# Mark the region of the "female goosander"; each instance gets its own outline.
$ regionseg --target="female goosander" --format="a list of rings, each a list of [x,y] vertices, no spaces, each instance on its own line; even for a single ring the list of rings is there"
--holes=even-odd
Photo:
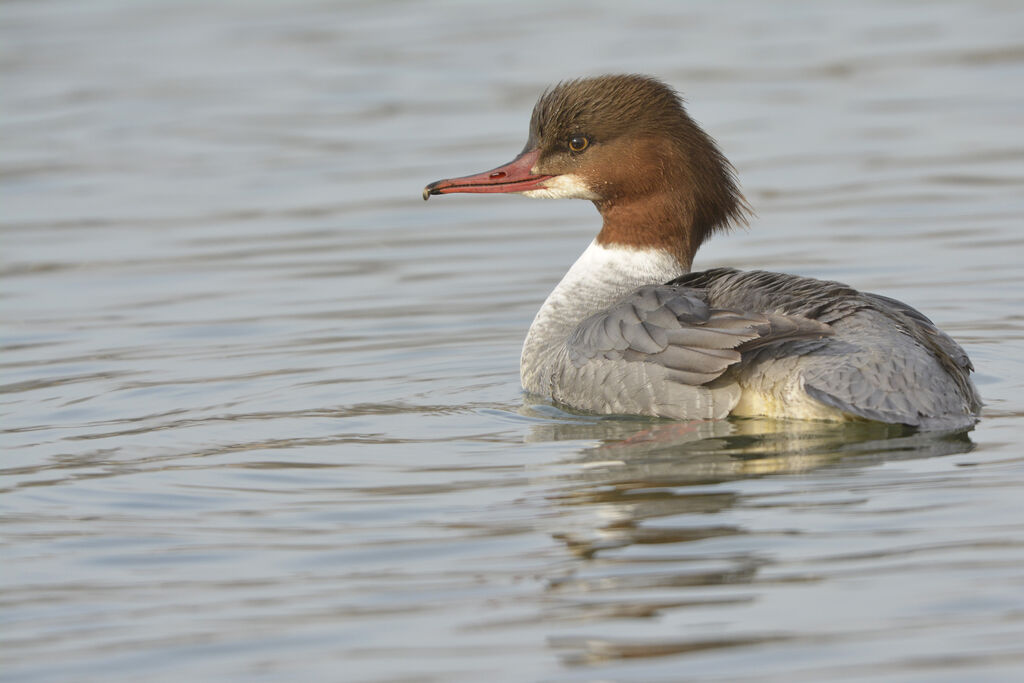
[[[856,291],[843,284],[778,273],[721,268],[690,273],[693,256],[706,237],[746,219],[749,208],[738,189],[734,170],[712,139],[688,116],[677,93],[655,78],[633,75],[610,75],[564,82],[543,93],[533,110],[527,146],[512,162],[487,172],[430,183],[422,194],[505,192],[533,197],[590,199],[603,217],[603,228],[543,303],[528,332],[520,359],[523,388],[576,409],[598,413],[660,416],[679,419],[719,419],[728,415],[831,420],[864,419],[934,429],[962,428],[974,424],[982,402],[968,374],[974,369],[963,349],[914,308],[888,297]]]

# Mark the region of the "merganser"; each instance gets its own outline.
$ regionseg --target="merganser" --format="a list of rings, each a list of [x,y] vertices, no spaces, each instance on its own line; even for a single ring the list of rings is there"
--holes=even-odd
[[[609,75],[563,82],[543,93],[533,110],[526,147],[512,162],[483,173],[433,182],[425,187],[422,197],[452,193],[517,193],[532,197],[589,199],[603,217],[603,228],[543,303],[530,328],[520,357],[523,388],[577,410],[603,414],[632,414],[690,420],[723,418],[729,415],[794,419],[869,420],[933,429],[959,429],[973,425],[983,403],[969,376],[974,367],[962,348],[913,307],[885,296],[857,291],[843,284],[778,273],[720,268],[690,273],[693,257],[703,241],[716,232],[747,221],[750,209],[739,190],[734,170],[711,137],[689,117],[677,92],[657,79],[638,75]]]

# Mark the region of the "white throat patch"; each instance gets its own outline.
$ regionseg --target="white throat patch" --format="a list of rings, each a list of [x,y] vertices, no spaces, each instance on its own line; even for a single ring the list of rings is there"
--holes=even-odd
[[[531,190],[520,193],[525,196],[533,198],[549,198],[553,199],[572,198],[593,200],[598,199],[598,195],[594,193],[580,176],[575,174],[562,174],[554,177],[546,181],[542,189]]]

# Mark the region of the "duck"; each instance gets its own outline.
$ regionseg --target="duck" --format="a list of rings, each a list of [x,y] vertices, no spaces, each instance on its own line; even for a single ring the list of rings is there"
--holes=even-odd
[[[740,191],[736,172],[713,138],[690,117],[678,92],[656,77],[633,74],[614,74],[563,81],[543,92],[532,111],[526,145],[511,162],[482,173],[433,181],[423,189],[423,198],[454,193],[513,193],[536,198],[570,198],[591,200],[602,218],[602,228],[542,304],[527,332],[519,364],[523,390],[583,414],[648,416],[678,420],[719,420],[728,417],[788,420],[873,421],[930,430],[965,429],[975,424],[983,404],[970,375],[974,368],[966,352],[922,313],[897,299],[856,290],[842,283],[789,274],[719,267],[695,272],[691,267],[699,247],[712,235],[749,222],[751,207]]]

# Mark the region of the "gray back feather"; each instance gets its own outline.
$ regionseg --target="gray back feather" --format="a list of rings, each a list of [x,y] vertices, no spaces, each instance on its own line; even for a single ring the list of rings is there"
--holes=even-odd
[[[586,318],[575,328],[565,347],[568,363],[552,391],[555,397],[577,407],[602,412],[632,412],[693,418],[724,417],[739,399],[739,389],[732,380],[713,384],[731,366],[740,362],[746,350],[799,339],[817,339],[830,334],[829,326],[798,316],[728,310],[709,307],[705,292],[693,288],[669,285],[650,285],[637,289],[606,310]],[[627,411],[619,410],[625,401],[640,401],[640,408]],[[693,413],[693,404],[699,404],[700,413]],[[682,412],[687,404],[691,412]]]
[[[685,275],[671,284],[699,288],[713,305],[768,311],[808,318],[829,324],[834,334],[828,339],[763,350],[743,357],[748,374],[767,386],[773,377],[798,370],[803,376],[805,391],[816,400],[850,414],[868,419],[908,424],[926,428],[957,428],[972,425],[982,403],[968,374],[974,369],[965,351],[921,313],[905,303],[880,295],[859,292],[839,283],[759,271],[744,272],[723,268]]]

